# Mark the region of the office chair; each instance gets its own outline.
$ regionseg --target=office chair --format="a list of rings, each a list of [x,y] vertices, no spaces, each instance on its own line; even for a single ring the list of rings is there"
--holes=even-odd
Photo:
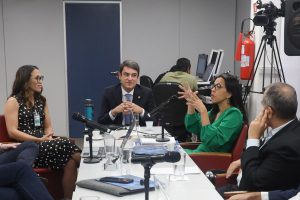
[[[149,76],[143,75],[140,77],[140,85],[150,88],[154,87],[153,86],[153,81],[152,80]]]
[[[242,128],[241,132],[236,141],[230,153],[212,152],[202,152],[189,154],[189,155],[192,159],[203,172],[207,172],[206,171],[215,169],[220,170],[224,170],[226,171],[230,164],[232,162],[236,160],[240,159],[242,153],[245,145],[248,129],[248,125],[244,124]],[[188,143],[182,143],[180,144],[182,148],[193,149],[194,149],[201,143],[190,143],[186,142]]]
[[[46,184],[47,189],[54,199],[59,199],[63,198],[63,190],[61,181],[62,181],[63,172],[62,168],[61,170],[54,170],[47,168],[34,168],[33,170],[40,176],[47,179],[48,180]],[[4,115],[0,115],[0,142],[7,143],[11,142],[15,142],[14,140],[9,137],[6,126],[5,119]]]
[[[184,142],[190,137],[191,133],[190,133],[185,129],[184,120],[185,115],[187,111],[187,107],[186,103],[184,99],[175,99],[166,106],[165,107],[165,108],[161,110],[160,115],[161,119],[161,123],[163,123],[166,130],[179,141]],[[178,91],[180,91],[179,85],[181,85],[179,83],[167,82],[163,82],[155,85],[152,89],[156,105],[158,106],[163,103],[167,101],[170,97],[174,95],[178,96]]]

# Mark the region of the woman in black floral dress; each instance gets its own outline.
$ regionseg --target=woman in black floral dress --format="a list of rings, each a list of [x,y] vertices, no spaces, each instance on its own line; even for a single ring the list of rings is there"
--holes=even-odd
[[[62,182],[64,193],[64,197],[71,199],[77,176],[77,171],[80,161],[80,149],[75,145],[71,143],[69,139],[61,138],[52,138],[53,132],[51,121],[46,100],[46,98],[41,94],[43,89],[42,83],[43,77],[36,66],[26,65],[19,68],[16,74],[16,77],[13,86],[12,93],[6,102],[4,112],[9,135],[14,139],[20,141],[34,141],[39,143],[39,154],[34,164],[37,167],[44,167],[54,169],[64,169],[64,174]]]

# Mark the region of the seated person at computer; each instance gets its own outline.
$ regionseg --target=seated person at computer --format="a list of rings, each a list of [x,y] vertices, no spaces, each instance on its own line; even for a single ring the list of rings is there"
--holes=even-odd
[[[139,121],[140,125],[145,125],[145,121],[151,120],[147,113],[154,109],[154,98],[151,89],[142,86],[137,84],[139,76],[140,70],[139,65],[134,61],[130,60],[126,60],[120,65],[119,74],[120,83],[116,85],[110,86],[105,89],[100,110],[100,114],[98,118],[98,122],[102,124],[113,124],[126,125],[130,124],[132,113],[139,116]]]
[[[175,71],[174,68],[176,68],[176,65],[175,65],[171,67],[170,70],[164,72],[158,75],[158,76],[155,80],[153,84],[154,85],[155,85],[160,82],[160,81],[166,73]]]
[[[185,149],[187,153],[206,152],[229,152],[232,148],[233,144],[238,136],[242,128],[243,122],[247,122],[246,114],[242,102],[241,91],[238,80],[235,76],[225,73],[216,77],[211,90],[211,98],[213,105],[212,109],[208,112],[205,106],[201,100],[197,95],[197,91],[193,93],[190,88],[185,88],[180,86],[183,91],[178,93],[182,94],[180,98],[185,98],[188,106],[187,113],[185,119],[185,123],[187,130],[197,135],[200,139],[201,143],[195,150]]]
[[[180,83],[184,85],[185,85],[186,82],[192,90],[195,91],[198,89],[196,77],[190,74],[191,64],[189,59],[185,58],[179,58],[177,61],[176,65],[172,67],[172,71],[166,73],[160,81],[161,82],[173,82]]]

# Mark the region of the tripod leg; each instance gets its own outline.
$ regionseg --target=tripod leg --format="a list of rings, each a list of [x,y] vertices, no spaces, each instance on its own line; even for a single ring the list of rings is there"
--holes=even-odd
[[[244,105],[246,103],[247,97],[249,94],[252,87],[253,83],[258,67],[259,64],[261,59],[262,53],[264,52],[266,44],[267,38],[265,37],[263,37],[260,44],[257,54],[254,61],[254,66],[252,70],[250,75],[251,79],[248,80],[246,84],[246,89],[242,100]]]
[[[279,50],[277,40],[275,36],[275,39],[276,51],[274,51],[275,59],[276,64],[279,77],[281,83],[283,79],[284,84],[286,82],[285,79],[285,77],[282,65],[281,58],[279,52]],[[278,57],[279,64],[278,66],[277,58]],[[277,56],[276,58],[276,54],[277,52]]]

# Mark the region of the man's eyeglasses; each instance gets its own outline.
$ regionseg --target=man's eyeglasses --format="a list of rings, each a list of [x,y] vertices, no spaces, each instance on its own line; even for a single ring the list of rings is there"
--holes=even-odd
[[[44,80],[44,76],[37,76],[33,78],[38,82],[42,82]]]
[[[223,86],[219,83],[215,84],[213,84],[211,85],[211,89],[213,89],[218,90],[223,88],[225,86]]]
[[[122,72],[122,76],[126,77],[126,78],[131,76],[133,78],[137,78],[138,76],[138,74],[136,73],[132,73],[132,74],[124,72],[123,74]]]

